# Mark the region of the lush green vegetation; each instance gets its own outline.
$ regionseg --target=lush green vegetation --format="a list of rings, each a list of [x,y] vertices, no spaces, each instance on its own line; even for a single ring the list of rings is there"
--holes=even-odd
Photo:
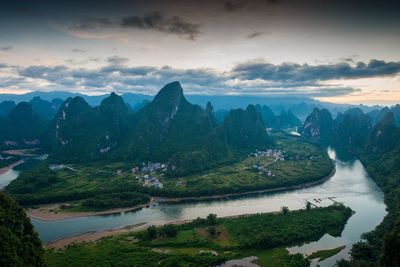
[[[299,138],[292,137],[283,133],[274,133],[275,148],[285,152],[286,161],[277,160],[274,156],[247,157],[236,163],[215,168],[199,174],[173,178],[164,176],[161,172],[153,174],[164,184],[163,189],[152,187],[144,187],[136,177],[141,174],[131,172],[132,166],[141,166],[137,163],[121,162],[89,162],[84,165],[74,164],[57,171],[49,170],[47,162],[23,173],[7,187],[6,191],[10,194],[22,205],[32,205],[63,202],[76,202],[76,210],[96,210],[117,207],[133,206],[147,202],[149,199],[148,195],[175,197],[200,196],[242,192],[291,186],[314,181],[323,178],[331,173],[333,166],[331,161],[324,150]],[[269,176],[253,169],[253,165],[268,167],[273,175]],[[311,155],[315,158],[310,160]]]
[[[315,181],[327,176],[332,172],[333,164],[324,150],[317,146],[309,143],[300,138],[295,138],[283,133],[276,133],[272,135],[277,148],[285,152],[287,160],[283,161],[277,160],[273,157],[248,157],[237,163],[229,165],[218,167],[202,173],[183,177],[163,179],[164,185],[163,191],[169,193],[166,195],[175,196],[195,196],[230,193],[236,193],[264,189],[297,185],[304,183]],[[257,171],[252,169],[253,165],[263,166],[267,165],[272,175],[261,174]],[[311,161],[310,156],[319,156]],[[177,184],[184,184],[178,187]]]
[[[110,170],[114,170],[124,164],[119,164],[103,165],[103,169],[100,172],[94,165],[89,165],[78,170],[65,169],[58,171],[51,171],[45,163],[33,169],[25,172],[7,186],[6,191],[11,195],[22,205],[31,205],[72,201],[75,205],[74,210],[76,211],[99,210],[113,208],[134,206],[147,203],[151,200],[147,194],[139,193],[140,187],[135,179],[130,176],[120,176]]]
[[[133,192],[121,192],[119,193],[101,194],[84,200],[81,202],[81,206],[87,209],[94,210],[101,210],[114,208],[119,207],[123,208],[124,207],[132,207],[141,204],[147,204],[150,200],[150,196],[142,194]]]
[[[12,200],[0,192],[0,266],[44,266],[43,255],[44,254],[41,243],[30,221],[26,216],[24,210],[20,207]]]
[[[345,248],[345,246],[341,246],[336,248],[324,250],[320,250],[313,253],[309,256],[308,255],[308,259],[320,259],[317,261],[322,261],[337,254]]]
[[[230,259],[238,259],[250,256],[259,256],[258,263],[262,266],[282,266],[289,267],[308,266],[309,262],[301,254],[291,255],[283,248],[277,247],[298,244],[315,240],[321,237],[327,232],[337,236],[342,230],[347,220],[353,214],[349,208],[341,205],[276,214],[260,214],[237,218],[225,218],[219,219],[213,214],[204,219],[199,218],[192,222],[180,225],[165,225],[161,227],[150,226],[146,230],[103,239],[95,243],[83,244],[73,244],[64,249],[59,251],[51,249],[46,251],[46,263],[50,266],[164,266],[210,266],[221,263]],[[250,239],[261,240],[253,233],[258,232],[260,236],[271,240],[263,240],[259,242],[254,242]]]
[[[271,248],[287,244],[289,239],[290,244],[301,243],[304,239],[311,240],[317,240],[326,232],[333,236],[338,236],[342,231],[346,221],[352,214],[351,209],[340,206],[332,206],[325,209],[312,209],[308,212],[300,211],[285,212],[277,214],[262,214],[249,217],[242,217],[235,220],[227,220],[222,223],[231,234],[232,238],[242,247],[258,247]],[[326,209],[330,210],[327,214]]]

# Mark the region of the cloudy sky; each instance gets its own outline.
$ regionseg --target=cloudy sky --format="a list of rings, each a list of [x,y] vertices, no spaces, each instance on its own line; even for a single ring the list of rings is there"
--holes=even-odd
[[[166,83],[176,80],[181,82],[186,93],[196,94],[299,95],[340,103],[392,104],[400,101],[400,17],[398,13],[400,6],[396,1],[316,0],[201,0],[142,1],[126,0],[102,1],[57,1],[27,0],[13,1],[3,0],[0,12],[0,93],[22,93],[30,91],[70,91],[91,94],[99,94],[114,91],[121,93],[130,92],[153,94]]]

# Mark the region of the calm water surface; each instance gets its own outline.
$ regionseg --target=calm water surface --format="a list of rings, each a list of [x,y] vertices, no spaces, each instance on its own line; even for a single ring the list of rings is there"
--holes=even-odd
[[[305,202],[309,201],[319,206],[325,206],[333,203],[332,198],[336,201],[342,202],[353,209],[356,213],[350,218],[341,236],[334,238],[327,234],[318,241],[301,246],[287,248],[290,253],[298,253],[308,254],[321,249],[331,249],[339,246],[346,245],[345,249],[337,255],[317,264],[324,266],[332,266],[338,258],[348,258],[348,252],[353,244],[360,240],[360,234],[371,230],[381,222],[386,213],[382,193],[369,176],[359,160],[353,159],[347,155],[337,155],[335,150],[328,148],[328,152],[331,158],[336,160],[336,174],[323,184],[293,191],[270,194],[262,194],[237,198],[211,201],[205,201],[193,203],[163,204],[156,206],[142,209],[138,211],[111,215],[74,218],[57,221],[44,221],[31,219],[43,242],[80,234],[90,231],[98,231],[126,226],[139,223],[155,224],[155,225],[167,223],[179,220],[188,220],[206,216],[210,213],[214,213],[220,216],[225,216],[275,211],[280,210],[280,206],[287,206],[291,210],[304,208]],[[11,175],[16,177],[18,173],[10,173],[3,178],[5,174],[0,177],[0,182],[9,180]],[[316,266],[316,260],[311,264]]]

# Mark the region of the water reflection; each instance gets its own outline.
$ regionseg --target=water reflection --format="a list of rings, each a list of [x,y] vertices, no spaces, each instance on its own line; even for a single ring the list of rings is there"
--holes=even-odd
[[[345,245],[347,247],[336,255],[320,262],[314,259],[311,266],[333,266],[338,259],[343,258],[348,259],[350,250],[353,244],[359,241],[362,233],[370,231],[376,227],[382,220],[386,213],[383,201],[383,194],[372,180],[368,176],[364,168],[359,160],[355,160],[348,157],[344,159],[338,156],[337,152],[328,149],[329,155],[339,162],[336,164],[337,172],[334,179],[332,179],[327,183],[321,186],[323,190],[319,191],[319,194],[325,195],[331,192],[326,186],[333,186],[337,188],[341,188],[341,192],[337,192],[338,200],[351,208],[356,212],[349,220],[341,236],[336,238],[326,234],[318,241],[300,246],[292,247],[288,249],[291,253],[301,253],[307,255],[318,250],[330,249]]]

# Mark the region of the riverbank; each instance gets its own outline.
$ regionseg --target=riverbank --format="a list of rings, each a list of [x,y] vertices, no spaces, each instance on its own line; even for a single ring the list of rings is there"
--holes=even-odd
[[[154,197],[155,203],[175,203],[189,201],[195,201],[193,202],[200,201],[215,200],[222,199],[232,197],[236,197],[252,195],[260,194],[265,193],[275,193],[279,192],[296,190],[310,187],[315,186],[321,184],[325,182],[335,175],[336,171],[336,168],[333,168],[330,174],[318,180],[297,185],[288,186],[272,188],[256,190],[244,192],[223,194],[207,196],[191,197],[180,197],[176,198],[160,197]]]
[[[331,173],[327,176],[315,181],[292,186],[280,187],[238,193],[222,194],[218,195],[194,197],[169,198],[165,197],[153,197],[149,203],[127,208],[119,208],[94,212],[74,212],[64,211],[60,209],[60,206],[66,203],[60,203],[42,206],[36,209],[27,209],[27,215],[31,218],[46,221],[55,221],[73,218],[103,215],[107,215],[138,210],[142,208],[147,207],[156,203],[163,203],[167,204],[171,203],[190,202],[224,199],[224,198],[245,196],[266,193],[273,193],[285,191],[290,191],[315,186],[324,183],[334,175],[337,168],[333,168]]]
[[[36,209],[27,209],[26,212],[29,217],[32,218],[45,221],[54,221],[68,219],[73,218],[94,216],[105,215],[117,214],[119,213],[136,211],[145,207],[148,207],[154,203],[154,199],[152,198],[149,203],[139,205],[131,207],[123,208],[118,208],[101,211],[76,212],[70,211],[64,211],[60,208],[64,203],[60,203],[45,205],[40,207]]]
[[[73,243],[89,242],[93,242],[105,237],[130,232],[134,230],[139,230],[144,228],[142,227],[147,223],[138,223],[140,224],[129,225],[124,227],[107,230],[101,231],[95,231],[83,233],[83,234],[71,237],[68,237],[60,239],[50,242],[44,246],[48,248],[61,249]]]
[[[1,168],[0,169],[0,175],[4,174],[5,173],[15,167],[23,163],[25,161],[23,160],[19,160],[5,167]]]

